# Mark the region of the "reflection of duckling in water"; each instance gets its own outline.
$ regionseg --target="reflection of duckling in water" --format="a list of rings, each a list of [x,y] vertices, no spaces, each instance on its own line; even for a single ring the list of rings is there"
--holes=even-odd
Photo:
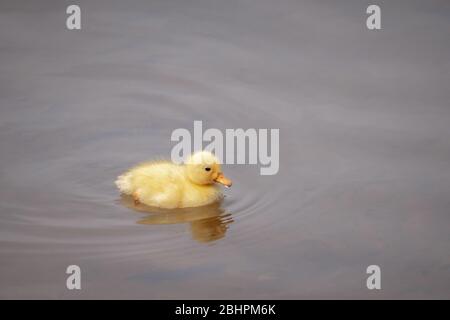
[[[224,237],[230,223],[234,221],[231,218],[231,214],[226,214],[226,215],[214,217],[193,221],[190,223],[193,240],[194,239],[200,242],[209,242],[218,240]]]
[[[219,202],[214,203],[206,206],[191,208],[185,208],[169,210],[165,209],[150,207],[140,203],[135,205],[133,198],[128,196],[122,195],[121,202],[127,207],[140,212],[151,213],[137,222],[138,224],[149,225],[174,224],[183,223],[190,223],[190,227],[193,239],[204,243],[219,240],[225,236],[229,224],[233,222],[231,214],[225,214]]]
[[[149,206],[164,208],[178,208],[195,207],[207,205],[222,199],[222,194],[215,182],[225,185],[227,187],[231,187],[231,181],[223,175],[218,159],[212,153],[205,151],[200,151],[190,156],[184,165],[179,165],[169,162],[146,162],[131,169],[117,178],[116,184],[120,191],[124,194],[133,196],[136,203],[143,203]]]

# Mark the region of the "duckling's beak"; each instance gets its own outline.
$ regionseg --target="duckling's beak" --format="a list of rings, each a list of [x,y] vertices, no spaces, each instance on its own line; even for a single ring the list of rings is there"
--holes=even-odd
[[[216,182],[222,184],[226,187],[228,188],[231,187],[232,183],[232,181],[227,178],[222,174],[224,173],[219,173],[219,174],[216,179],[213,180]]]

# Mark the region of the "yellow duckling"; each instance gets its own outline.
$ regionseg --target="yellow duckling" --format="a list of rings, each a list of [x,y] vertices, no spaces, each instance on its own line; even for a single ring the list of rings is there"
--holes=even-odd
[[[178,165],[167,161],[148,162],[138,165],[117,178],[115,183],[122,193],[133,197],[136,203],[142,203],[149,206],[172,209],[173,208],[181,208],[202,206],[210,204],[221,199],[222,194],[216,182],[224,185],[229,188],[233,183],[223,175],[218,159],[211,153],[206,151],[200,151],[190,156],[187,160],[184,165]]]

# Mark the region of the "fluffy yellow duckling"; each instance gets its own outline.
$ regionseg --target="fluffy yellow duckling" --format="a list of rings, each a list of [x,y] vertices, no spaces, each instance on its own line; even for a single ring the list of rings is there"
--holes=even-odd
[[[210,204],[220,199],[222,196],[220,189],[215,183],[219,183],[229,187],[233,183],[223,175],[218,159],[211,153],[206,151],[200,151],[190,156],[187,160],[184,165],[178,165],[171,162],[160,161],[156,162],[147,162],[139,165],[131,169],[118,177],[115,183],[122,193],[133,197],[136,203],[142,203],[149,206],[172,209],[173,208],[181,208],[202,206]]]

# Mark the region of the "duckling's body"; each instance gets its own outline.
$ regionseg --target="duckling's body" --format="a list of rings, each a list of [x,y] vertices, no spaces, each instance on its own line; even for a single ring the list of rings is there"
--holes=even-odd
[[[218,182],[230,186],[231,182],[223,176],[216,158],[211,154],[207,152],[200,152],[190,157],[186,164],[182,165],[178,165],[170,162],[161,161],[147,162],[136,166],[120,176],[116,181],[116,185],[122,193],[133,196],[136,202],[140,202],[146,205],[164,208],[177,208],[194,207],[207,205],[219,200],[222,196],[220,189],[214,182]]]

